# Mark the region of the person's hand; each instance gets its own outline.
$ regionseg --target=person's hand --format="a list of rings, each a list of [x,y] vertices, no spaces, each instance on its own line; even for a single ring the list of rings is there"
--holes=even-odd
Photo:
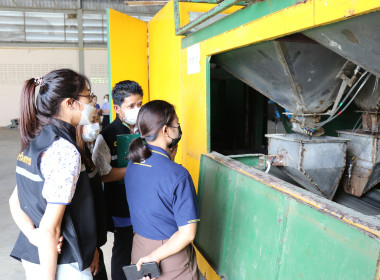
[[[169,152],[170,158],[173,162],[175,159],[175,157],[177,153],[178,144],[173,147],[169,149]]]
[[[97,274],[99,266],[99,253],[97,248],[96,248],[94,256],[94,258],[90,267],[91,271],[94,276]]]
[[[141,269],[142,264],[145,263],[153,262],[157,262],[158,265],[159,263],[160,262],[150,256],[149,254],[148,256],[138,259],[140,260],[136,263],[137,271],[140,271]],[[157,278],[152,278],[152,279],[148,276],[141,278],[144,280],[154,280]]]
[[[64,237],[62,235],[59,239],[59,241],[57,247],[58,254],[60,254],[61,253],[63,241]]]

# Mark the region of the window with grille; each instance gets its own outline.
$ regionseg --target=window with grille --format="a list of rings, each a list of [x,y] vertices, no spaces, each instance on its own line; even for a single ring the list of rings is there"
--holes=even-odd
[[[0,42],[19,43],[78,43],[78,16],[75,12],[71,13],[57,12],[53,13],[45,12],[15,11],[0,11]],[[105,14],[83,13],[83,40],[84,44],[106,44],[107,40],[107,20]]]

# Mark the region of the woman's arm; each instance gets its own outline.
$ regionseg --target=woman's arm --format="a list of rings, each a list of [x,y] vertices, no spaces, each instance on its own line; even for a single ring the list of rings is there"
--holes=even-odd
[[[125,175],[126,169],[126,167],[122,167],[120,168],[116,167],[112,167],[111,171],[107,174],[102,176],[101,177],[102,182],[113,182],[121,180],[123,180]]]
[[[10,210],[13,219],[19,228],[23,233],[29,240],[29,242],[36,246],[37,246],[38,240],[39,239],[34,238],[36,234],[33,234],[36,230],[34,223],[32,221],[25,213],[21,208],[20,205],[18,198],[17,186],[16,186],[9,200]]]
[[[187,225],[179,227],[177,232],[172,235],[167,242],[152,252],[147,256],[142,258],[138,261],[136,265],[138,270],[140,270],[143,263],[151,262],[154,261],[159,262],[164,259],[168,257],[177,253],[183,249],[194,240],[196,232],[197,223],[192,223]]]
[[[48,204],[45,212],[38,229],[36,229],[32,221],[22,210],[19,203],[17,191],[17,186],[16,186],[9,200],[11,213],[16,224],[33,245],[38,247],[40,262],[41,266],[43,266],[41,279],[55,279],[55,275],[58,255],[61,250],[62,240],[62,236],[60,239],[60,230],[62,218],[65,210],[66,205],[58,204]],[[43,239],[43,243],[39,241]],[[59,245],[57,250],[57,244]]]
[[[40,237],[43,242],[39,242],[38,246],[38,250],[41,268],[41,279],[48,280],[54,280],[55,278],[57,264],[58,254],[56,246],[59,241],[61,232],[61,225],[63,216],[65,211],[66,205],[62,204],[52,204],[48,203],[44,214],[41,220],[39,227],[39,233]]]
[[[16,186],[9,200],[10,209],[12,217],[16,224],[23,233],[28,239],[31,244],[37,246],[40,238],[39,233],[39,229],[35,227],[34,223],[32,221],[21,208],[18,198],[17,186]],[[59,255],[62,248],[63,236],[61,236],[58,243],[56,247]]]
[[[90,269],[93,275],[96,276],[97,273],[99,268],[99,252],[97,248],[96,249],[94,255],[94,256],[91,266],[90,264]]]

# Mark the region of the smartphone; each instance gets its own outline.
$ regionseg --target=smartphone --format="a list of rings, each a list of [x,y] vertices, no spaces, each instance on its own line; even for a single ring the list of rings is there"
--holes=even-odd
[[[161,274],[160,268],[156,262],[151,262],[147,263],[143,263],[140,271],[137,271],[137,269],[136,265],[123,266],[123,270],[125,275],[127,279],[128,280],[138,280],[144,277],[148,276],[151,278],[155,278],[160,276]]]

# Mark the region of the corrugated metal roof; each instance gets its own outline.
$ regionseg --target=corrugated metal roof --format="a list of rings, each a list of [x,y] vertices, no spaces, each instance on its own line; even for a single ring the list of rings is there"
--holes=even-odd
[[[0,11],[0,42],[23,43],[35,42],[46,43],[78,43],[78,25],[77,14],[58,12],[53,13],[45,12],[13,11]],[[99,14],[83,13],[83,39],[85,44],[106,44],[107,38],[107,20],[105,14]]]
[[[0,0],[0,42],[11,43],[35,43],[74,44],[78,43],[78,27],[77,12],[80,1],[74,0]],[[84,44],[88,44],[105,45],[107,41],[107,26],[106,9],[111,8],[125,13],[144,21],[149,21],[153,16],[162,6],[140,5],[142,6],[129,6],[125,5],[124,1],[112,0],[82,0],[83,20],[83,38]]]
[[[83,10],[100,11],[105,11],[109,8],[113,9],[130,14],[145,16],[152,16],[159,11],[162,7],[162,5],[154,6],[149,5],[133,6],[129,6],[125,5],[124,1],[116,0],[81,0]],[[75,0],[60,0],[56,1],[48,0],[0,0],[0,8],[4,8],[35,9],[55,9],[74,10],[79,8],[79,1]]]

